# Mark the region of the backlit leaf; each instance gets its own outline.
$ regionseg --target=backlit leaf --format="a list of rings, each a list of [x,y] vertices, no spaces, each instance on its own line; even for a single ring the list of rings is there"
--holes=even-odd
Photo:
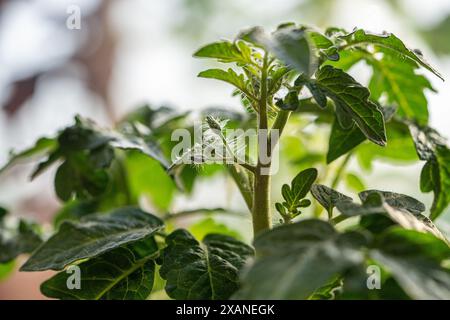
[[[421,54],[416,51],[408,49],[403,42],[392,33],[378,34],[369,33],[361,29],[357,29],[352,32],[338,38],[344,41],[340,49],[346,49],[357,46],[369,46],[371,45],[381,47],[384,49],[393,51],[396,54],[406,59],[414,61],[430,71],[440,78],[443,79],[442,75],[425,61]]]
[[[317,73],[317,84],[328,97],[345,110],[356,123],[367,138],[373,142],[382,146],[386,144],[386,135],[383,115],[378,106],[369,100],[369,91],[340,69],[336,69],[330,66],[323,66]]]
[[[226,63],[236,62],[237,63],[245,64],[249,62],[249,57],[245,55],[241,52],[236,44],[229,41],[219,41],[204,46],[194,53],[194,57],[203,58],[213,58]]]

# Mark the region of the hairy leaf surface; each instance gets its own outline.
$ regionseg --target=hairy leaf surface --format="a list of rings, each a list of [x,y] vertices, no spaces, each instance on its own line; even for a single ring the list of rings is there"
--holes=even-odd
[[[316,184],[311,187],[311,192],[314,197],[327,211],[330,217],[332,215],[333,209],[339,202],[352,201],[352,198],[345,195],[333,189],[323,185]]]
[[[361,46],[365,47],[371,45],[381,47],[387,50],[391,50],[396,54],[406,59],[414,61],[433,73],[443,80],[443,76],[427,62],[423,58],[421,53],[414,50],[408,49],[402,41],[392,33],[380,34],[373,34],[361,29],[357,29],[346,35],[339,37],[345,43],[341,46],[341,50],[357,46]]]
[[[384,120],[383,115],[377,105],[369,100],[369,91],[350,76],[343,71],[327,65],[321,68],[317,73],[317,84],[336,105],[344,109],[347,114],[353,119],[364,134],[368,139],[377,144],[382,146],[386,144],[386,137]]]
[[[37,249],[27,262],[22,266],[21,271],[61,270],[70,264],[79,260],[94,257],[129,243],[135,242],[153,234],[163,227],[163,222],[158,218],[139,209],[129,207],[115,210],[111,214],[105,215],[91,215],[84,218],[78,223],[67,221],[61,224],[59,231]]]
[[[200,299],[216,300],[221,299],[227,299],[239,288],[239,272],[247,259],[254,255],[254,250],[245,244],[228,236],[216,234],[208,234],[200,244],[188,231],[179,229],[175,231],[166,238],[167,247],[164,249],[161,269],[160,274],[162,278],[167,280],[166,287],[166,292],[171,298],[195,300]]]
[[[48,297],[66,300],[98,300],[102,299],[111,300],[145,300],[150,294],[153,287],[155,264],[153,260],[157,251],[157,245],[153,239],[149,238],[124,247],[120,247],[89,260],[78,265],[80,269],[80,281],[81,289],[68,288],[67,284],[72,279],[68,279],[74,274],[70,272],[62,271],[43,283],[41,286],[42,293]]]
[[[333,276],[363,262],[363,256],[357,248],[367,240],[360,234],[353,232],[342,234],[338,234],[331,225],[325,222],[311,219],[292,224],[282,226],[262,234],[255,240],[255,247],[258,254],[258,258],[253,266],[244,273],[241,290],[236,294],[236,298],[243,299],[305,299],[312,295],[317,289],[325,285],[332,280]]]

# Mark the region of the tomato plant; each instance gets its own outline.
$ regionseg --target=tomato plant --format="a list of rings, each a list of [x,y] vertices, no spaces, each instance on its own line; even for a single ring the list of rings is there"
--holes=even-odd
[[[145,106],[128,115],[112,129],[101,128],[92,121],[79,116],[73,125],[62,130],[54,137],[41,139],[30,149],[14,155],[2,171],[29,158],[42,158],[32,175],[33,179],[52,166],[57,166],[54,182],[55,192],[63,204],[55,219],[52,234],[47,237],[38,226],[23,220],[13,224],[4,222],[8,219],[6,210],[1,211],[0,264],[11,263],[19,254],[30,253],[30,257],[20,269],[25,272],[54,270],[59,272],[42,284],[41,291],[48,297],[63,299],[146,299],[163,290],[172,299],[450,299],[450,251],[446,237],[433,223],[446,209],[450,201],[450,151],[445,139],[428,125],[428,109],[425,90],[434,90],[423,71],[443,78],[423,57],[420,50],[411,50],[393,34],[374,34],[358,28],[350,32],[332,27],[323,32],[307,26],[285,23],[269,34],[260,27],[243,30],[233,41],[223,40],[205,45],[193,55],[198,58],[212,59],[231,66],[227,69],[209,69],[200,73],[200,77],[223,81],[232,85],[245,110],[241,113],[223,109],[207,109],[200,115],[182,114],[171,108]],[[174,213],[169,210],[176,194],[190,194],[197,180],[212,176],[219,172],[227,173],[235,183],[251,215],[254,239],[250,246],[234,232],[212,220],[204,220],[195,230],[175,229],[173,220],[190,215],[231,212],[227,208],[188,210]],[[425,205],[418,200],[390,189],[382,190],[366,189],[362,176],[348,171],[347,163],[355,157],[363,169],[370,170],[375,158],[391,162],[423,162],[419,187],[423,193],[434,192],[434,201],[427,215]],[[199,132],[192,118],[205,120],[200,129],[201,143],[188,137],[189,147],[174,154],[179,145],[175,131],[181,129],[187,134]],[[286,163],[296,163],[297,173],[276,191],[271,180]],[[353,66],[360,63],[371,69],[371,76],[366,87],[348,73]],[[251,148],[236,137],[228,138],[227,129],[252,130],[256,148]],[[74,276],[66,271],[73,266],[79,267],[80,286],[73,288],[67,283]],[[153,209],[152,214],[141,208],[141,195],[150,196]],[[342,183],[358,193],[358,200],[337,190]],[[368,270],[379,270],[379,279],[368,277]],[[327,151],[321,148],[324,135],[328,135]],[[271,195],[281,200],[272,202]],[[209,228],[216,232],[204,234]]]

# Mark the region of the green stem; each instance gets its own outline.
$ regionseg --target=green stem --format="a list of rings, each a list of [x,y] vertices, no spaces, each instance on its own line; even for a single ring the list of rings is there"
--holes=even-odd
[[[347,219],[348,219],[348,217],[341,214],[341,215],[335,217],[331,219],[330,218],[330,223],[334,225],[335,225]]]
[[[270,174],[260,174],[259,170],[255,176],[254,193],[253,208],[252,212],[253,222],[253,229],[255,237],[259,233],[266,230],[270,229],[272,226],[270,207]]]
[[[348,163],[351,158],[352,154],[350,153],[348,153],[345,157],[343,161],[339,167],[336,172],[336,174],[332,182],[331,187],[333,189],[335,189],[338,185],[341,179],[345,169]]]
[[[235,155],[233,151],[230,147],[227,141],[222,132],[220,132],[219,135],[227,151],[231,156],[232,157],[234,162],[252,173],[254,173],[254,172],[256,168],[252,165],[245,162],[245,160],[238,159],[236,155]]]
[[[270,207],[270,168],[271,164],[269,159],[268,163],[262,163],[262,151],[268,151],[268,155],[270,158],[270,148],[267,150],[262,150],[262,143],[267,143],[268,139],[268,122],[267,113],[268,95],[267,80],[268,54],[265,53],[262,70],[261,71],[261,82],[260,86],[261,90],[259,102],[258,123],[258,159],[254,177],[254,188],[252,214],[253,222],[253,228],[255,236],[262,231],[270,229],[272,225]]]
[[[238,166],[233,164],[227,166],[229,172],[231,176],[235,182],[249,210],[252,211],[253,193],[252,182],[253,174],[248,174]]]
[[[271,146],[272,150],[273,152],[273,150],[279,141],[280,138],[283,132],[289,118],[291,114],[291,111],[280,110],[278,113],[274,123],[273,124],[271,130],[271,134],[273,130],[277,130],[279,131],[275,141],[271,142],[272,134],[269,135],[269,139],[268,146]]]

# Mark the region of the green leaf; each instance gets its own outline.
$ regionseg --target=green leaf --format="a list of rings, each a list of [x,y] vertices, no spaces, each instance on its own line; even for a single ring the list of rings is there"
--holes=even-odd
[[[385,93],[387,98],[387,103],[398,105],[398,114],[406,118],[415,120],[422,124],[428,124],[428,105],[424,90],[427,89],[434,91],[430,83],[424,76],[416,74],[416,64],[395,56],[386,53],[381,60],[377,60],[371,54],[365,59],[373,68],[373,74],[369,84],[372,99],[379,100]]]
[[[288,66],[300,73],[305,73],[309,77],[314,73],[317,68],[318,64],[314,43],[309,37],[309,35],[304,28],[298,27],[291,23],[281,25],[273,33],[269,35],[260,27],[251,28],[251,29],[243,31],[238,37],[255,45],[263,48],[271,53]]]
[[[417,161],[417,157],[413,141],[407,127],[403,124],[394,120],[387,123],[387,139],[389,142],[386,147],[382,147],[369,143],[360,144],[356,150],[355,149],[358,160],[364,168],[371,169],[372,163],[375,159],[382,160],[386,162],[403,164],[406,163],[413,163]]]
[[[313,196],[327,211],[330,217],[332,215],[333,209],[339,202],[352,201],[352,198],[345,195],[335,190],[323,185],[318,184],[314,184],[311,188],[311,192]]]
[[[166,170],[168,166],[167,160],[163,156],[158,145],[152,142],[146,142],[142,137],[130,134],[124,134],[114,130],[99,128],[93,121],[77,116],[75,125],[67,128],[60,134],[58,139],[60,148],[65,156],[69,155],[75,151],[90,151],[91,155],[103,147],[109,146],[113,148],[125,150],[135,150],[159,161]]]
[[[285,207],[284,207],[282,203],[276,202],[275,205],[276,210],[278,211],[281,216],[287,216],[288,214],[288,213]]]
[[[36,147],[22,153],[20,157],[32,156],[37,152],[48,152],[48,158],[39,164],[32,175],[32,179],[58,161],[62,161],[62,165],[58,169],[55,178],[55,192],[61,200],[67,201],[75,197],[84,200],[103,196],[114,187],[110,180],[111,166],[115,159],[115,149],[139,152],[157,161],[164,169],[168,169],[168,163],[154,139],[146,137],[145,141],[139,132],[125,133],[114,130],[100,128],[93,121],[77,116],[75,120],[75,124],[64,129],[59,133],[57,139],[40,140]]]
[[[280,109],[285,110],[294,111],[298,108],[299,104],[298,94],[297,92],[293,90],[294,91],[289,91],[283,99],[281,99],[277,100],[276,104]]]
[[[155,233],[163,227],[163,223],[160,219],[137,208],[129,207],[118,209],[107,215],[90,215],[84,218],[78,223],[67,221],[62,224],[57,233],[47,240],[43,245],[39,247],[25,264],[21,267],[21,271],[61,270],[68,265],[72,263],[83,259],[95,257],[116,248],[145,238]]]
[[[431,235],[410,230],[392,229],[385,233],[378,242],[378,248],[371,250],[369,253],[371,257],[389,271],[407,294],[414,299],[442,299],[446,300],[450,299],[450,270],[445,269],[441,266],[445,260],[450,259],[450,249],[447,244]]]
[[[339,60],[335,61],[328,61],[324,64],[329,64],[337,68],[347,71],[359,62],[364,60],[367,54],[367,51],[363,50],[349,49],[351,50],[343,50],[339,51]]]
[[[147,142],[143,139],[139,137],[133,136],[126,136],[118,134],[113,134],[114,139],[109,143],[113,148],[120,149],[127,151],[137,151],[153,159],[157,160],[164,169],[169,169],[169,164],[167,160],[163,155],[160,149],[159,145],[153,142]]]
[[[450,16],[448,13],[445,18],[438,23],[430,27],[423,28],[419,31],[424,38],[430,45],[435,53],[442,55],[450,54],[450,44],[447,40],[450,29]]]
[[[309,90],[311,93],[314,99],[321,108],[326,108],[327,104],[327,100],[326,95],[315,83],[311,82],[307,82],[306,85]]]
[[[365,202],[369,196],[374,193],[381,194],[385,202],[390,206],[396,209],[406,210],[413,214],[419,214],[427,210],[424,204],[418,200],[412,197],[402,194],[387,191],[371,190],[367,190],[359,193],[359,196],[362,201]]]
[[[14,261],[12,261],[5,264],[0,264],[0,282],[8,278],[14,271],[16,266],[16,262]]]
[[[346,130],[341,127],[337,120],[333,123],[332,127],[329,140],[329,146],[327,154],[327,165],[348,152],[366,140],[366,137],[359,128],[358,126],[354,125],[350,129]]]
[[[55,191],[59,199],[66,201],[70,200],[74,196],[81,198],[85,198],[91,196],[95,197],[104,193],[108,185],[109,177],[106,171],[97,169],[90,165],[84,154],[78,154],[65,161],[57,170],[54,181]]]
[[[305,29],[309,37],[319,51],[320,56],[326,59],[333,61],[339,60],[340,57],[336,47],[331,39],[325,35],[311,28],[305,27]]]
[[[268,76],[268,94],[271,95],[276,93],[280,88],[283,79],[292,69],[289,68],[284,66],[280,66],[280,67],[273,69],[270,70],[270,72]]]
[[[354,47],[364,47],[371,46],[380,47],[386,50],[394,51],[393,52],[404,59],[408,59],[414,61],[433,73],[441,79],[443,80],[443,76],[426,62],[418,51],[408,49],[403,42],[392,33],[388,33],[380,35],[367,32],[361,29],[356,29],[351,33],[338,38],[343,41],[340,50],[348,49]]]
[[[211,58],[219,60],[221,62],[228,63],[237,62],[235,63],[246,64],[251,61],[248,55],[245,55],[239,48],[236,44],[229,41],[222,41],[209,44],[199,49],[193,56],[199,58]]]
[[[93,121],[76,116],[76,123],[62,131],[58,138],[59,148],[54,154],[50,155],[49,160],[40,165],[48,168],[48,162],[52,163],[61,158],[65,161],[58,169],[55,178],[55,187],[56,193],[61,200],[67,201],[74,197],[84,199],[95,198],[104,194],[111,185],[110,174],[113,174],[111,166],[115,158],[114,149],[137,152],[157,161],[164,169],[168,169],[168,163],[157,144],[151,140],[144,140],[140,134],[124,134],[117,131],[99,128]]]
[[[331,281],[327,284],[317,289],[309,298],[309,300],[335,300],[339,294],[342,290],[342,279],[340,276],[336,276],[336,278]]]
[[[269,41],[266,45],[269,51],[273,52],[275,56],[296,70],[297,72],[304,73],[310,76],[314,73],[317,68],[318,63],[313,42],[309,38],[308,34],[302,29],[291,25],[279,27],[275,32],[273,32]]]
[[[246,82],[243,74],[238,75],[233,69],[229,68],[227,71],[220,69],[210,69],[200,72],[197,76],[204,78],[209,78],[224,81],[231,84],[240,90],[245,93],[248,92]]]
[[[40,158],[47,153],[52,151],[57,147],[57,143],[56,139],[48,138],[40,138],[35,144],[34,146],[28,149],[16,154],[12,153],[10,158],[7,164],[0,168],[0,174],[2,173],[11,167],[22,162],[24,162],[32,158]]]
[[[214,300],[227,299],[239,288],[239,272],[246,260],[254,255],[254,250],[247,245],[230,237],[224,235],[212,234],[206,236],[201,243],[185,230],[176,230],[166,238],[167,247],[163,251],[163,262],[160,271],[161,278],[168,280],[165,288],[168,295],[174,299],[209,299]]]
[[[228,236],[236,239],[241,240],[241,236],[240,233],[232,229],[225,224],[221,223],[217,221],[212,217],[208,217],[201,220],[189,226],[188,230],[194,237],[200,241],[204,239],[208,234],[220,234]]]
[[[131,152],[126,155],[124,163],[126,167],[128,188],[134,203],[139,203],[139,199],[143,196],[146,196],[150,198],[152,204],[157,208],[167,211],[174,197],[177,187],[174,181],[159,164],[157,161],[142,154],[137,152]]]
[[[372,68],[372,75],[369,82],[369,87],[371,94],[371,99],[378,100],[385,97],[387,103],[397,106],[398,112],[401,116],[417,121],[422,124],[428,123],[428,105],[425,93],[425,89],[434,90],[430,83],[424,76],[417,73],[418,66],[416,62],[401,57],[394,52],[379,47],[377,50],[353,49],[341,51],[341,60],[332,64],[333,66],[348,70],[357,62],[364,61]]]
[[[33,252],[42,242],[41,238],[34,229],[34,225],[23,220],[20,220],[16,228],[12,230],[7,229],[0,224],[0,264],[7,263],[12,261],[21,254]]]
[[[345,181],[347,186],[351,189],[356,192],[358,192],[366,188],[361,178],[356,175],[352,173],[347,173],[345,176]]]
[[[348,130],[352,128],[355,122],[352,118],[351,114],[348,113],[345,108],[341,103],[337,102],[335,102],[335,113],[336,119],[341,128],[345,130]]]
[[[295,86],[301,87],[302,86],[306,86],[312,95],[312,96],[318,105],[322,108],[326,108],[327,104],[327,100],[326,93],[322,91],[320,87],[317,84],[317,83],[309,79],[303,74],[301,74],[294,82]]]
[[[329,144],[327,155],[327,163],[330,163],[357,147],[359,145],[358,151],[363,148],[372,150],[370,151],[359,152],[363,156],[364,156],[367,162],[371,162],[374,156],[397,157],[403,159],[403,153],[409,155],[410,157],[406,157],[407,159],[411,158],[411,143],[410,138],[408,133],[404,133],[403,131],[407,131],[403,124],[399,129],[399,125],[396,123],[389,122],[395,112],[395,108],[385,107],[382,110],[386,124],[386,133],[389,144],[385,146],[381,146],[373,144],[367,144],[361,145],[366,139],[365,135],[362,132],[357,125],[353,124],[348,129],[344,129],[338,120],[339,120],[336,113],[336,119],[333,123],[329,139]],[[399,152],[399,146],[403,146],[401,149],[403,152]]]
[[[435,130],[426,126],[421,126],[408,122],[412,137],[413,137],[417,153],[420,159],[427,161],[423,169],[421,176],[421,185],[425,190],[434,191],[434,200],[431,210],[430,218],[434,220],[441,215],[443,211],[447,208],[450,202],[450,150],[447,146],[446,140]]]
[[[80,269],[80,282],[81,288],[77,289],[67,287],[72,273],[62,271],[43,283],[41,286],[41,292],[48,297],[66,300],[98,300],[102,299],[109,300],[145,300],[151,293],[153,286],[155,267],[155,262],[151,259],[155,258],[158,250],[156,243],[153,238],[148,238],[126,246],[120,247],[89,260],[78,265]]]
[[[368,99],[370,94],[368,90],[356,81],[349,75],[339,69],[326,65],[319,70],[316,75],[317,79],[316,82],[323,92],[341,108],[353,119],[364,134],[368,139],[377,144],[383,146],[386,144],[386,135],[383,115],[377,105],[373,103]]]
[[[415,124],[411,122],[406,122],[408,123],[411,135],[414,141],[418,157],[422,160],[426,161],[436,159],[435,150],[437,146],[446,147],[446,139],[440,135],[437,131],[427,126],[422,126]]]
[[[432,205],[430,218],[434,220],[441,215],[448,206],[450,202],[450,150],[447,148],[438,146],[436,149],[437,165],[434,166],[433,173],[434,195],[434,200]]]
[[[298,173],[296,177],[292,180],[291,185],[291,190],[294,197],[293,199],[293,203],[298,202],[298,200],[303,199],[307,194],[309,192],[312,185],[317,178],[318,173],[317,169],[313,168],[309,168]]]
[[[450,253],[449,247],[445,243],[431,235],[394,227],[389,229],[376,239],[368,248],[366,266],[354,269],[345,274],[343,290],[338,295],[338,299],[422,299],[448,299],[449,285],[449,269],[444,264]],[[377,290],[372,290],[367,287],[368,272],[367,265],[371,267],[378,266],[381,271],[380,276],[381,288]]]
[[[292,181],[290,186],[286,184],[283,185],[281,191],[283,197],[285,201],[281,204],[276,204],[277,210],[281,215],[285,221],[287,223],[297,216],[301,213],[298,208],[308,207],[311,203],[308,199],[304,199],[307,194],[310,190],[312,185],[317,178],[318,173],[317,169],[313,168],[309,168],[300,172]],[[285,209],[283,209],[279,206],[284,206]]]
[[[243,274],[242,287],[234,298],[243,299],[305,299],[311,296],[318,289],[329,283],[337,275],[363,262],[363,256],[357,248],[366,241],[362,235],[354,232],[343,234],[338,234],[331,225],[323,221],[311,219],[302,221],[298,223],[281,226],[262,234],[255,239],[255,247],[258,254],[256,262]]]
[[[445,237],[429,218],[420,213],[425,210],[423,204],[414,198],[404,195],[390,192],[374,190],[371,190],[360,193],[360,197],[364,204],[361,205],[347,201],[337,203],[336,207],[346,217],[361,216],[361,224],[373,232],[377,232],[395,224],[409,230],[413,230],[425,233],[429,233],[440,239],[447,242]],[[380,230],[372,225],[375,223],[380,227]],[[388,222],[380,217],[388,218]],[[382,196],[386,194],[386,199]]]
[[[240,31],[236,38],[237,39],[245,41],[259,48],[264,48],[264,47],[268,40],[268,36],[262,27],[258,26],[254,27],[250,27]]]
[[[383,201],[383,196],[379,193],[373,193],[368,196],[362,204],[358,204],[350,201],[340,201],[335,204],[337,208],[343,215],[348,217],[359,216],[364,216],[374,214],[384,214]]]
[[[426,193],[430,192],[434,190],[434,179],[439,176],[438,169],[435,165],[433,161],[427,161],[423,167],[421,171],[420,180],[420,188],[422,192]]]

